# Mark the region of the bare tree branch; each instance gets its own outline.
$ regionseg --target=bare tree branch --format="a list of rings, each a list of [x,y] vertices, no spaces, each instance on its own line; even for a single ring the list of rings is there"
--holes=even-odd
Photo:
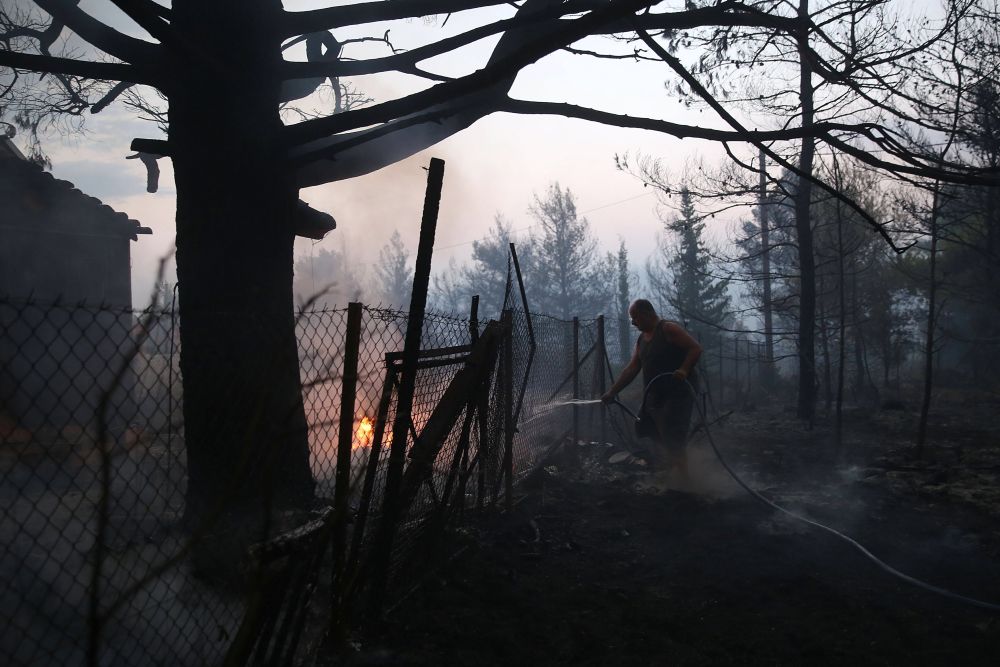
[[[282,39],[322,29],[333,29],[351,25],[360,25],[368,23],[420,17],[436,14],[445,14],[485,7],[509,4],[504,0],[408,0],[404,2],[367,2],[344,6],[297,12],[287,12],[277,28]]]
[[[8,51],[0,51],[0,65],[16,69],[38,72],[63,74],[100,80],[123,81],[153,85],[158,85],[159,79],[151,68],[119,63],[106,63]]]
[[[105,96],[91,106],[91,113],[95,114],[100,112],[114,101],[120,95],[135,84],[129,82],[119,82],[106,93]]]
[[[110,1],[153,37],[167,46],[177,42],[164,15],[169,15],[169,10],[150,0],[112,0]]]
[[[283,76],[290,79],[318,76],[356,76],[391,71],[405,71],[423,60],[452,51],[486,37],[529,25],[547,23],[550,29],[558,29],[558,24],[569,22],[564,16],[607,5],[591,0],[571,0],[570,2],[545,7],[507,19],[495,21],[418,48],[384,57],[359,61],[315,62],[286,62],[283,66]],[[764,27],[788,31],[794,30],[799,24],[794,20],[759,12],[739,11],[745,5],[735,2],[724,2],[714,6],[683,11],[654,14],[646,12],[631,19],[615,19],[595,28],[590,34],[607,35],[633,31],[635,24],[650,30],[681,30],[711,24],[719,25]],[[656,5],[659,0],[640,3],[645,6]]]
[[[821,179],[799,169],[791,162],[760,141],[751,141],[754,145],[774,161],[800,178],[807,179],[847,205],[861,216],[890,246],[896,253],[903,253],[907,248],[897,246],[895,239],[887,231],[884,225],[876,220],[859,204],[852,198],[841,193]],[[655,42],[649,34],[642,29],[638,29],[636,34],[669,66],[684,79],[687,84],[733,128],[746,133],[746,128],[721,105],[684,67],[677,58],[668,53],[662,46]]]
[[[126,35],[95,19],[81,9],[71,0],[34,0],[37,6],[52,16],[54,20],[68,28],[83,39],[99,49],[120,60],[135,64],[156,65],[161,59],[161,51],[159,46]]]
[[[800,126],[776,130],[739,129],[733,130],[722,130],[678,123],[657,119],[613,113],[567,103],[531,101],[508,98],[497,105],[497,110],[523,114],[549,114],[581,119],[614,126],[648,130],[683,138],[695,138],[721,142],[787,141],[810,137],[825,139],[835,132],[856,132],[867,127],[878,128],[873,124],[854,124],[823,122],[804,127]]]
[[[489,63],[482,69],[456,80],[440,84],[406,97],[323,119],[308,121],[286,128],[285,139],[289,146],[299,145],[334,134],[388,121],[441,104],[463,99],[469,95],[482,95],[484,102],[500,100],[513,82],[513,78],[522,68],[546,55],[591,33],[595,28],[634,12],[649,4],[649,0],[624,0],[573,20],[561,22],[550,30],[531,30],[529,35],[510,31],[505,36],[510,46],[502,50],[505,40],[501,41]],[[529,12],[535,9],[526,4]]]

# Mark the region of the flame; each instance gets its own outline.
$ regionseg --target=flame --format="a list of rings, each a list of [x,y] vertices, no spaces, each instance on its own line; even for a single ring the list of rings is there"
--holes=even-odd
[[[371,446],[373,439],[373,433],[374,425],[371,419],[364,415],[360,421],[355,431],[354,437],[353,448],[366,448]]]

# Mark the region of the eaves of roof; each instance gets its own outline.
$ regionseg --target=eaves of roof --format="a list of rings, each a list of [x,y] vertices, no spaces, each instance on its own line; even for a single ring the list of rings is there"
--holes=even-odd
[[[85,194],[68,181],[57,179],[39,166],[18,156],[11,151],[0,150],[0,200],[6,213],[0,217],[0,226],[37,227],[44,224],[50,231],[114,237],[127,237],[134,241],[141,234],[152,234],[151,230],[94,197]]]

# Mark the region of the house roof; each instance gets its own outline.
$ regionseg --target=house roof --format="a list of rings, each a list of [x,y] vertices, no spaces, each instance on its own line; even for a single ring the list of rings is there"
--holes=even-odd
[[[4,202],[5,215],[0,218],[0,227],[39,228],[56,232],[137,239],[139,234],[152,234],[151,230],[123,213],[116,211],[96,198],[83,193],[70,182],[58,179],[27,159],[8,138],[0,137],[0,201]]]

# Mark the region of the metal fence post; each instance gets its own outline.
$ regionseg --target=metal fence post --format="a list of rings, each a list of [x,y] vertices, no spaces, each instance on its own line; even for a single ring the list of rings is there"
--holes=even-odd
[[[597,390],[602,397],[606,391],[605,376],[603,369],[602,359],[607,356],[605,334],[605,319],[603,315],[597,317],[597,344],[600,351],[600,355],[597,360],[597,370],[598,383]],[[602,403],[597,407],[600,411],[600,441],[603,445],[607,440],[607,406]]]
[[[467,440],[466,445],[462,452],[462,457],[460,467],[460,483],[457,502],[460,515],[464,513],[465,505],[466,482],[469,471],[469,448]],[[478,307],[480,299],[479,295],[472,295],[469,318],[469,328],[470,344],[474,345],[479,337]],[[475,397],[470,397],[466,408],[470,417],[476,412],[477,402]]]
[[[365,533],[368,514],[370,513],[385,431],[386,423],[395,384],[394,373],[390,360],[385,358],[386,371],[374,421],[373,434],[366,467],[366,472],[353,532],[350,552],[347,565],[353,573],[357,571],[362,544]]]
[[[175,282],[172,291],[172,296],[170,310],[170,320],[168,366],[167,397],[168,402],[167,413],[167,476],[171,479],[171,464],[174,457],[173,450],[174,404],[174,388],[173,375],[175,348],[175,330],[177,293],[179,283]]]
[[[348,514],[347,508],[351,482],[351,460],[354,430],[355,409],[362,312],[362,304],[353,301],[348,307],[338,439],[336,464],[334,501],[335,515],[333,530],[333,595],[337,598],[342,578],[345,559],[346,533]]]
[[[515,408],[514,418],[516,422],[520,417],[535,357],[537,346],[531,314],[528,303],[522,274],[514,243],[509,243],[510,254],[520,292],[528,338],[528,353],[523,368],[524,373]]]
[[[733,363],[734,375],[734,397],[738,403],[742,390],[740,379],[739,356],[740,345],[739,347],[739,338],[734,337],[733,345],[734,355]]]
[[[573,381],[573,399],[579,399],[580,384],[579,377],[579,317],[574,317],[572,321],[573,333],[573,353],[572,357],[573,369],[572,373]],[[579,441],[579,406],[574,402],[573,409],[573,444],[576,445]]]
[[[489,404],[491,385],[489,381],[478,387],[476,399],[477,403],[477,420],[479,437],[477,453],[478,462],[477,491],[476,505],[477,511],[482,512],[485,508],[487,489],[495,487],[487,480],[492,464],[491,434],[489,428]]]
[[[489,428],[489,404],[492,376],[489,376],[483,384],[476,388],[476,395],[470,398],[475,404],[478,439],[476,458],[477,471],[476,490],[476,511],[482,513],[485,507],[488,488],[493,488],[493,484],[488,484],[488,469],[492,462],[491,434]],[[478,324],[478,307],[479,299],[478,295],[473,298],[472,310],[469,315],[476,320],[476,329],[473,339],[473,343],[479,339]]]
[[[503,337],[502,366],[503,411],[504,421],[504,452],[503,473],[506,477],[505,494],[505,506],[508,512],[513,508],[513,450],[514,430],[513,399],[513,310],[505,309],[502,316],[502,333]]]

